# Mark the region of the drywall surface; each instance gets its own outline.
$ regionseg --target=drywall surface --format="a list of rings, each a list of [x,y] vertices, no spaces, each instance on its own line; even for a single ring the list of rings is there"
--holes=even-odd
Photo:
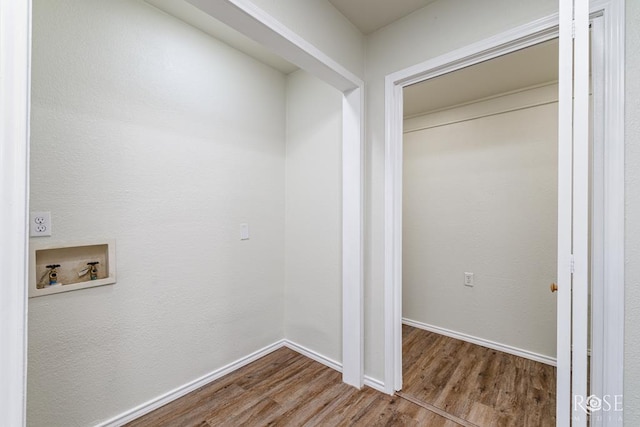
[[[549,291],[549,284],[555,281],[557,265],[557,101],[557,84],[445,111],[405,122],[403,196],[403,317],[426,324],[551,358],[556,358],[556,296]],[[474,273],[474,287],[464,286],[465,272]],[[500,109],[507,97],[511,102],[506,112]]]
[[[338,63],[362,79],[364,75],[364,37],[354,25],[345,17],[327,0],[249,0],[307,41],[319,49]]]
[[[366,205],[365,278],[365,373],[377,379],[383,379],[384,372],[384,167],[384,77],[389,74],[465,46],[507,30],[557,12],[557,0],[547,0],[535,2],[524,0],[491,0],[479,2],[459,0],[439,0],[368,36],[366,49],[367,115],[366,179],[367,183]]]
[[[31,174],[31,209],[52,212],[53,232],[50,242],[108,238],[116,239],[118,284],[31,299],[29,306],[28,426],[65,427],[95,425],[279,340],[284,336],[284,216],[285,76],[138,0],[35,0],[34,7]],[[250,240],[240,241],[240,223],[250,223]]]
[[[341,184],[342,93],[304,71],[298,71],[287,76],[286,198],[285,291],[285,336],[294,342],[338,362],[342,360],[342,349],[341,211]]]
[[[638,74],[640,67],[640,29],[637,24],[640,20],[640,3],[636,1],[626,1],[626,73],[625,92],[626,96],[625,129],[625,178],[626,184],[625,193],[626,203],[625,214],[626,218],[625,227],[625,255],[626,259],[625,274],[625,355],[624,398],[625,426],[640,425],[640,365],[638,356],[640,352],[640,192],[640,108],[638,101],[640,97],[640,80]]]

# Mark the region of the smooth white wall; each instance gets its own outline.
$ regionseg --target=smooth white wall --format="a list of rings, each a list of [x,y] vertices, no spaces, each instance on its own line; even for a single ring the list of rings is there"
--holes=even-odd
[[[285,273],[285,334],[287,339],[338,362],[342,361],[342,295],[341,208],[342,182],[341,177],[342,93],[304,71],[298,71],[287,76],[286,206]]]
[[[552,85],[411,119],[405,121],[403,196],[403,317],[411,320],[552,358],[556,358],[556,296],[548,290],[556,276],[557,228],[557,101],[557,85]],[[464,286],[464,272],[474,272],[474,287]],[[508,102],[508,109],[501,108]]]
[[[53,236],[38,242],[99,238],[117,239],[118,284],[43,297],[29,300],[28,425],[68,427],[92,425],[119,414],[281,339],[284,335],[284,224],[285,76],[138,0],[35,0],[34,5],[31,177],[31,209],[52,211]],[[250,223],[251,240],[239,241],[239,223]]]
[[[366,197],[365,286],[365,373],[377,379],[383,379],[384,374],[384,158],[384,77],[389,74],[534,20],[557,12],[558,0],[546,0],[535,2],[524,0],[489,0],[480,2],[465,0],[439,0],[370,35],[367,39],[366,51],[367,119],[366,178],[368,185]]]
[[[631,426],[640,425],[640,365],[639,361],[640,349],[640,193],[640,106],[640,96],[640,30],[640,2],[629,0],[626,4],[626,71],[625,94],[626,98],[625,127],[625,179],[626,183],[625,192],[626,205],[625,212],[625,254],[627,262],[625,268],[625,350],[624,399],[625,425]]]

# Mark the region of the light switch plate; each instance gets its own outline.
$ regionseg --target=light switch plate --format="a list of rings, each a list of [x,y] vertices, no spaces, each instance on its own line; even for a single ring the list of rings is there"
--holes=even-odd
[[[247,223],[243,223],[241,224],[240,225],[240,239],[243,240],[249,240],[249,226]]]
[[[469,272],[465,272],[464,275],[464,285],[468,287],[473,287],[474,285],[474,273]]]
[[[51,212],[31,212],[30,217],[30,237],[43,237],[52,235]]]

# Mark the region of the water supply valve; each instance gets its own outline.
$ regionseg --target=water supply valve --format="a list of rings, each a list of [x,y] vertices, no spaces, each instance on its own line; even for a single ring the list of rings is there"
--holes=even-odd
[[[52,264],[45,267],[49,269],[48,273],[49,279],[49,286],[57,284],[58,280],[58,277],[57,268],[61,266],[58,264]]]
[[[93,262],[88,262],[86,267],[79,272],[77,276],[81,277],[89,273],[90,277],[90,280],[97,280],[98,276],[98,270],[97,265],[99,264],[98,260]]]
[[[98,260],[94,262],[90,262],[86,264],[90,266],[90,279],[92,280],[96,280],[98,277],[98,273],[97,264],[99,264]]]

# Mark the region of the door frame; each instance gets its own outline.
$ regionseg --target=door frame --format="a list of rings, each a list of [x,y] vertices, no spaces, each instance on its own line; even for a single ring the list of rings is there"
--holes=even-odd
[[[385,391],[391,394],[402,388],[402,172],[403,87],[558,37],[559,14],[553,14],[438,57],[387,75],[385,81],[385,271],[384,284],[385,320]],[[624,293],[624,7],[623,0],[594,0],[590,6],[591,17],[602,15],[604,28],[604,66],[607,72],[604,78],[604,172],[605,202],[602,208],[603,240],[602,270],[607,288],[603,290],[602,319],[604,341],[601,347],[593,349],[601,355],[603,381],[600,396],[623,395]],[[622,425],[621,417],[606,425]]]
[[[29,172],[29,126],[30,90],[31,1],[3,0],[0,4],[0,94],[0,132],[2,139],[0,143],[0,168],[2,175],[0,182],[0,265],[3,276],[0,294],[0,422],[4,425],[21,426],[26,424],[26,363],[27,341],[27,242]]]

